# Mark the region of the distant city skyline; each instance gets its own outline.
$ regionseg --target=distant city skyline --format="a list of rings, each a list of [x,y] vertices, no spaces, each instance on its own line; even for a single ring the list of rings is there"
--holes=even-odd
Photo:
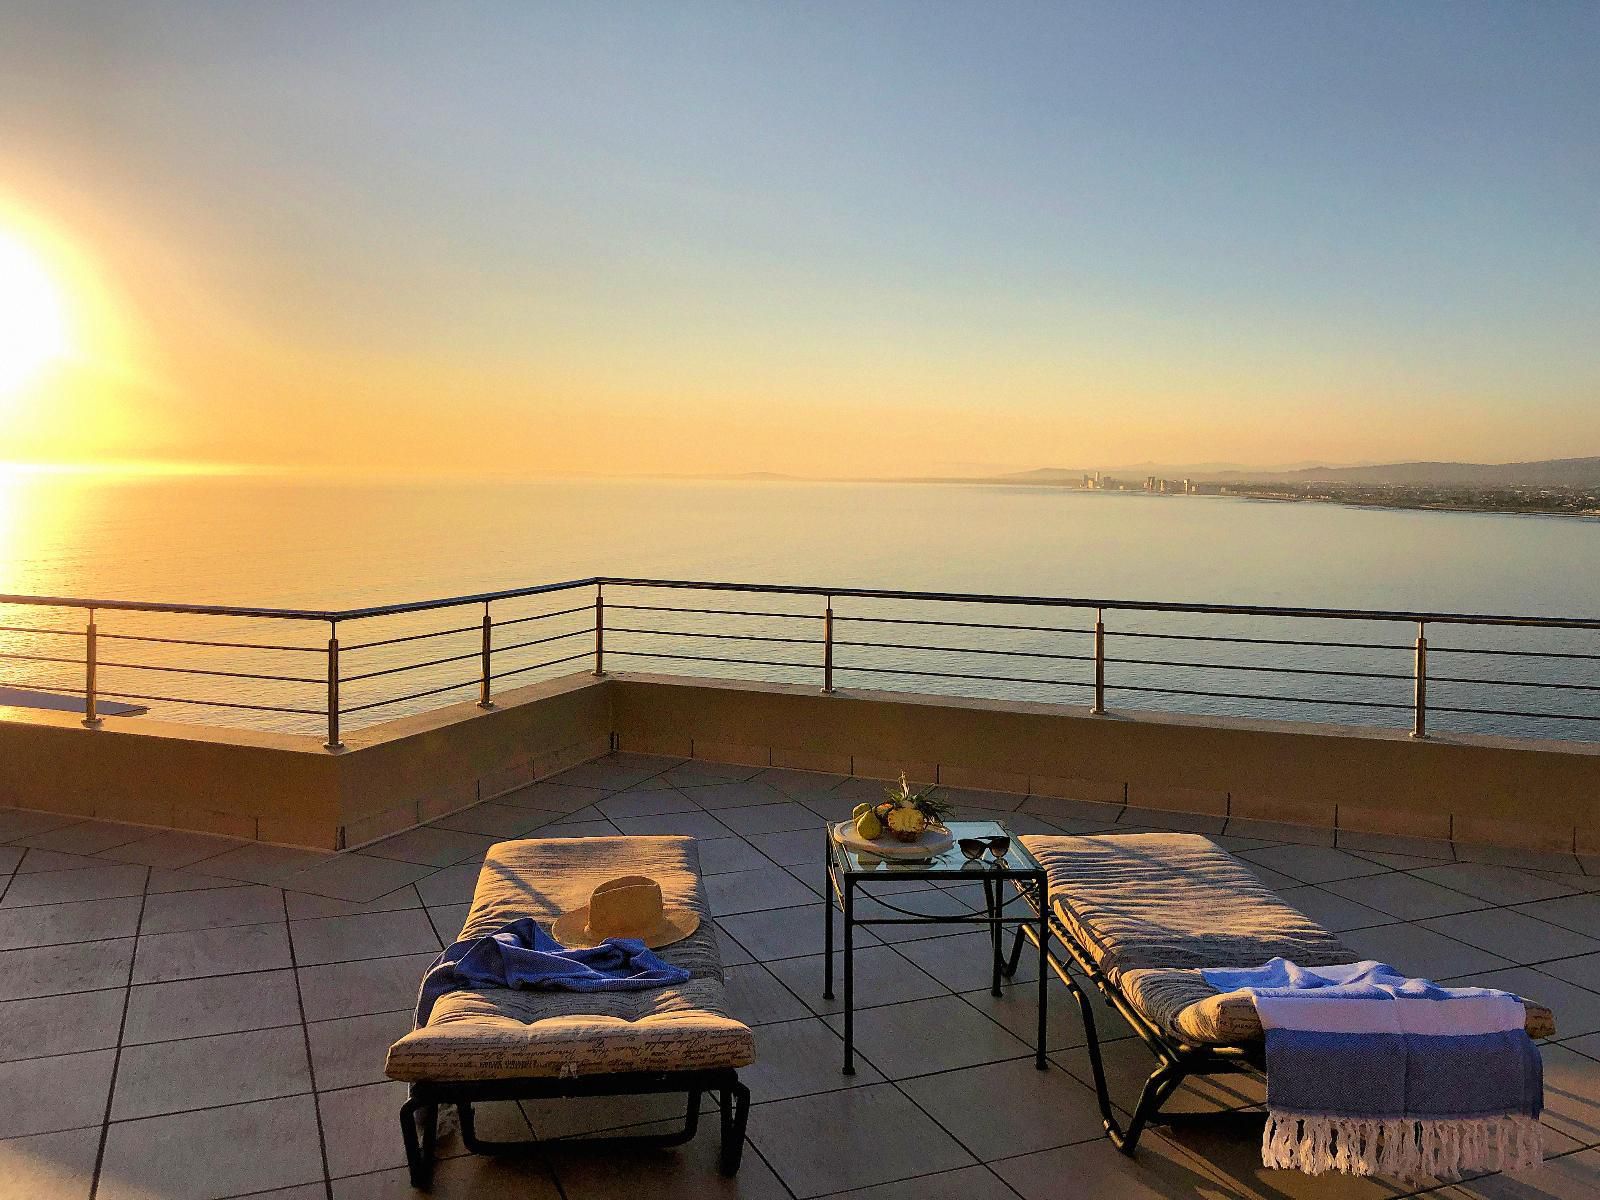
[[[0,12],[0,462],[172,464],[334,473],[598,475],[770,472],[852,477],[939,474],[939,464],[1370,463],[1433,459],[1497,462],[1600,453],[1600,153],[1600,6],[1570,3],[960,5],[320,5],[14,1]]]

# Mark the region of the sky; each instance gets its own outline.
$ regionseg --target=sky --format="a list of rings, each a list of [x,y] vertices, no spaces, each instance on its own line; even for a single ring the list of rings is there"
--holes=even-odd
[[[1275,464],[1438,459],[1495,461],[1600,454],[1600,6],[1592,3],[681,3],[177,3],[7,0],[0,8],[0,462],[203,464],[344,473],[537,475],[748,472],[891,476],[1142,462]]]

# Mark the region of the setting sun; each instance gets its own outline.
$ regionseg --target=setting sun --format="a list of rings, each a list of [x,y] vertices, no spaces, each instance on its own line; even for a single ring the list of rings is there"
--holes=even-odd
[[[0,229],[0,398],[18,389],[51,363],[65,356],[69,347],[68,324],[62,291],[42,257],[18,236]]]

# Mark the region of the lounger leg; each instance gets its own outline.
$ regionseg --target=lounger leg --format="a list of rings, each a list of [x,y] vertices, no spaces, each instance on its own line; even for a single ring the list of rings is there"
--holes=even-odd
[[[1082,986],[1068,974],[1064,974],[1064,981],[1079,1005],[1086,1036],[1086,1047],[1090,1060],[1092,1075],[1103,1126],[1120,1149],[1118,1127],[1109,1096],[1092,1003]]]
[[[1144,1128],[1187,1075],[1187,1069],[1179,1064],[1163,1058],[1159,1066],[1147,1079],[1128,1125],[1124,1128],[1117,1119],[1111,1104],[1091,1001],[1081,985],[1074,981],[1067,984],[1078,1001],[1082,1015],[1097,1098],[1106,1132],[1113,1145],[1125,1155],[1132,1156]]]
[[[689,1093],[682,1137],[684,1141],[692,1140],[697,1133],[703,1097],[703,1091],[695,1090]]]
[[[437,1105],[420,1100],[414,1095],[402,1106],[401,1117],[402,1134],[412,1186],[421,1191],[430,1190],[436,1146],[437,1122]]]
[[[1166,1101],[1181,1083],[1187,1073],[1181,1066],[1167,1061],[1157,1068],[1147,1079],[1133,1114],[1125,1131],[1119,1135],[1115,1130],[1108,1130],[1114,1145],[1125,1154],[1131,1156],[1134,1152],[1145,1125],[1152,1120]]]
[[[721,1092],[721,1136],[719,1160],[719,1169],[724,1176],[731,1177],[736,1174],[742,1161],[750,1099],[750,1094],[747,1087],[736,1079]]]

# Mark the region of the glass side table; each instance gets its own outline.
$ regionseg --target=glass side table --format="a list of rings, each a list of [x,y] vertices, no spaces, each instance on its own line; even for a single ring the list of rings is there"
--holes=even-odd
[[[1045,869],[1001,823],[951,821],[947,826],[956,844],[928,861],[889,859],[847,848],[834,838],[831,826],[826,827],[825,948],[825,998],[834,999],[834,906],[843,912],[844,1075],[854,1074],[853,1055],[854,1012],[853,963],[855,926],[926,924],[981,925],[989,927],[992,957],[991,994],[1001,996],[1001,980],[1015,975],[1021,956],[1024,927],[1033,926],[1039,949],[1038,1008],[1036,1067],[1046,1070],[1047,981],[1049,974],[1045,948],[1048,940],[1048,877]],[[925,915],[899,907],[882,893],[871,897],[879,907],[898,915],[866,918],[856,917],[856,893],[870,894],[872,882],[902,884],[912,879],[940,882],[982,882],[985,910],[964,915]],[[979,860],[968,860],[960,848],[960,839],[1010,836],[1008,852],[998,859],[987,850]],[[1002,946],[1005,927],[1016,927],[1016,942],[1008,959]]]

